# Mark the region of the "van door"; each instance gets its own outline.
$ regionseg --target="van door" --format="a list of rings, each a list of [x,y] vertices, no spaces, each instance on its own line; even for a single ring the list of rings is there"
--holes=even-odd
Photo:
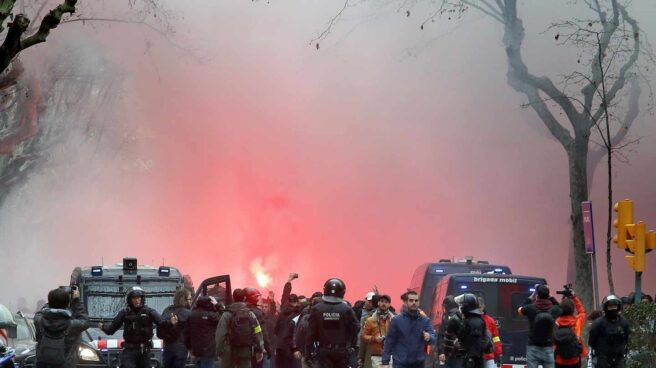
[[[531,289],[535,283],[534,281],[520,282],[514,284],[510,283],[500,284],[498,300],[499,300],[498,310],[499,312],[496,316],[497,323],[503,348],[504,364],[526,364],[526,349],[529,327],[527,317],[518,314],[518,309],[532,293]]]
[[[197,300],[200,296],[213,296],[220,302],[226,306],[232,303],[232,295],[231,284],[229,275],[220,275],[203,280],[197,289],[193,298],[192,307],[195,307]]]

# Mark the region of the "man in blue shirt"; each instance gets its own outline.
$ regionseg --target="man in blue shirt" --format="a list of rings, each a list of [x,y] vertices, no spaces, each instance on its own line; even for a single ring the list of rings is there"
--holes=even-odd
[[[382,358],[382,368],[389,368],[390,360],[393,360],[393,368],[423,368],[426,357],[426,347],[435,342],[436,338],[436,334],[428,317],[422,314],[419,309],[419,297],[417,293],[409,290],[406,294],[402,313],[392,319],[389,330],[384,342],[384,348]]]

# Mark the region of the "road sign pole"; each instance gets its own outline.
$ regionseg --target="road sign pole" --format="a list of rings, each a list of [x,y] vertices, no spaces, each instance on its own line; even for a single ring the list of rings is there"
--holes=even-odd
[[[591,201],[581,201],[583,222],[585,245],[586,253],[590,254],[593,279],[593,302],[595,306],[599,306],[599,291],[596,256],[593,215],[592,210],[592,205]]]

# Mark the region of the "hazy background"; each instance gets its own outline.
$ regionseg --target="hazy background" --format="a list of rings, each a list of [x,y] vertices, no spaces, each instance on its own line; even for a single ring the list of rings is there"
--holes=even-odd
[[[67,284],[73,266],[118,263],[123,256],[137,256],[141,263],[173,265],[192,275],[197,284],[205,277],[229,272],[237,286],[256,285],[253,270],[264,269],[273,279],[271,287],[278,295],[289,271],[301,274],[294,290],[307,295],[320,288],[327,277],[338,276],[346,280],[348,300],[361,298],[374,284],[397,301],[418,264],[437,259],[470,256],[510,266],[516,274],[544,276],[557,287],[565,283],[570,209],[565,151],[548,134],[533,111],[520,108],[525,99],[506,85],[506,58],[501,44],[502,28],[487,17],[471,12],[460,22],[443,20],[418,29],[428,10],[418,7],[407,17],[388,2],[375,2],[351,9],[318,51],[310,42],[342,7],[342,1],[262,2],[200,0],[168,4],[177,16],[175,43],[193,52],[184,51],[149,30],[123,25],[96,27],[68,24],[55,31],[42,49],[73,41],[97,44],[125,81],[115,123],[129,126],[125,145],[98,153],[92,144],[79,144],[63,153],[65,159],[36,173],[0,208],[0,246],[7,264],[0,289],[0,303],[13,304],[18,296],[27,296],[30,307],[57,284]],[[656,229],[655,118],[642,110],[629,135],[645,138],[625,154],[631,163],[618,165],[615,181],[616,198],[634,198],[636,217]],[[519,8],[526,30],[524,57],[533,73],[555,78],[572,70],[576,52],[555,46],[552,33],[542,33],[551,21],[581,15],[566,2],[532,2]],[[605,247],[605,171],[599,166],[590,198],[594,202],[598,249]],[[652,42],[656,37],[656,2],[635,0],[629,9]],[[634,280],[622,253],[613,246],[615,283],[620,295],[630,292]],[[644,292],[655,294],[656,256],[650,254],[643,280]],[[607,293],[604,252],[599,257],[599,281]]]

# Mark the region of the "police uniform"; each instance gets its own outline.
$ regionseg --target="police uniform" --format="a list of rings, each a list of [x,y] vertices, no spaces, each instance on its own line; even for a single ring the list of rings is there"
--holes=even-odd
[[[128,292],[126,298],[128,306],[117,314],[111,323],[107,326],[102,325],[101,328],[106,334],[113,335],[122,325],[124,329],[123,336],[124,342],[121,354],[121,368],[150,368],[150,353],[152,346],[153,329],[155,325],[167,327],[171,327],[171,321],[163,321],[159,313],[155,310],[145,305],[145,292],[140,287],[134,286]],[[139,308],[134,308],[129,300],[135,296],[140,296],[142,300]]]
[[[449,300],[452,304],[447,304],[445,307],[447,310],[442,319],[439,330],[438,349],[438,354],[444,354],[446,358],[446,368],[462,368],[464,364],[463,357],[463,352],[455,345],[462,326],[463,317],[456,302],[454,301],[452,295]]]
[[[359,324],[354,312],[342,299],[345,292],[345,285],[340,279],[330,279],[325,283],[323,301],[312,308],[309,316],[308,337],[306,347],[306,357],[313,356],[316,347],[316,360],[321,368],[345,368],[350,366],[350,353],[357,340]]]
[[[595,320],[591,327],[589,334],[589,344],[593,351],[593,361],[595,361],[595,367],[602,368],[623,368],[625,365],[624,357],[629,338],[630,330],[629,323],[624,317],[619,314],[621,310],[622,304],[620,299],[612,294],[605,298],[603,303],[604,317]],[[608,304],[613,304],[617,305],[616,312],[609,311]]]

